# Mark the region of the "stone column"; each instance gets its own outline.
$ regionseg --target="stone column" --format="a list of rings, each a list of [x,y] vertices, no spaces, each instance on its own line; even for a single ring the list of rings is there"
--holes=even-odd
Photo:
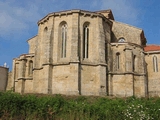
[[[72,28],[71,43],[71,52],[70,61],[73,62],[79,62],[79,50],[80,52],[79,47],[80,49],[79,44],[79,14],[77,13],[73,13],[72,18]]]
[[[80,54],[79,56],[80,49],[79,44],[80,46],[79,39],[79,33],[80,35],[79,31],[80,33],[79,28],[79,15],[75,10],[75,13],[73,13],[72,18],[72,26],[71,41],[71,49],[70,64],[70,68],[71,78],[73,81],[70,87],[73,88],[70,90],[72,90],[70,94],[75,95],[77,95],[81,93],[81,81],[80,76],[79,65],[79,61],[80,57],[79,59]]]
[[[98,52],[97,50],[98,56],[97,54],[98,60],[98,64],[99,64],[101,65],[97,66],[99,71],[100,72],[96,74],[99,76],[99,81],[100,79],[99,84],[100,82],[99,87],[99,93],[100,95],[104,95],[108,94],[106,93],[107,85],[106,87],[107,83],[106,85],[107,80],[106,71],[107,73],[106,69],[107,71],[106,55],[107,55],[106,53],[107,45],[106,47],[106,43],[105,39],[106,39],[105,33],[106,35],[104,28],[104,24],[107,24],[102,22],[105,22],[101,19],[103,18],[97,17],[97,36],[96,40],[98,43]]]
[[[136,80],[134,80],[134,90],[135,96],[140,97],[144,97],[148,95],[148,88],[147,83],[148,85],[147,81],[148,83],[147,77],[147,73],[145,60],[144,56],[145,57],[143,52],[140,53],[140,57],[139,61],[140,63],[138,67],[139,70],[139,74],[142,74],[138,76]]]
[[[26,92],[24,91],[25,89],[25,78],[26,64],[26,59],[24,58],[22,58],[20,62],[19,75],[19,76],[18,80],[16,84],[17,84],[15,90],[17,92],[22,93]]]
[[[46,93],[51,94],[52,94],[52,70],[54,68],[50,65],[46,65],[42,67],[44,68],[42,70],[44,74],[42,77],[43,78],[39,80],[39,86],[38,86],[40,91],[38,92],[43,93],[48,94]]]
[[[134,79],[133,70],[133,57],[132,48],[131,50],[130,46],[126,46],[125,51],[125,63],[126,61],[125,66],[127,75],[126,73],[125,76],[125,81],[124,86],[125,92],[124,96],[126,97],[129,96],[133,96],[134,92],[134,81],[133,77]]]
[[[132,72],[133,70],[133,68],[132,65],[133,67],[132,60],[133,62],[132,57],[132,53],[131,49],[127,47],[125,50],[125,55],[126,65],[125,63],[126,72]]]
[[[97,30],[97,34],[98,48],[98,55],[99,61],[97,62],[102,63],[106,63],[106,60],[105,55],[106,57],[105,52],[106,47],[105,44],[105,35],[103,26],[103,22],[102,18],[98,18],[100,17],[96,18],[98,19]]]
[[[107,91],[106,93],[107,89],[106,91],[107,87],[107,85],[106,81],[107,83],[106,79],[107,81],[106,74],[106,66],[102,66],[100,65],[98,66],[99,72],[99,81],[100,79],[99,84],[99,95],[107,95]]]
[[[81,86],[79,72],[79,64],[75,63],[71,63],[70,66],[70,72],[71,76],[72,84],[70,84],[70,90],[72,90],[68,92],[71,92],[68,94],[73,95],[79,95],[81,92]]]
[[[145,59],[145,56],[143,52],[141,50],[141,55],[143,63],[142,65],[145,66],[143,68],[144,76],[143,74],[144,80],[144,95],[145,97],[149,95],[148,90],[148,84],[147,71],[147,67]]]
[[[34,68],[37,69],[41,67],[41,60],[40,62],[41,58],[41,41],[42,37],[41,39],[42,35],[40,34],[42,34],[41,30],[42,32],[42,26],[40,23],[38,26],[38,33],[36,43],[34,44],[36,44],[35,48],[36,46],[35,51],[35,55],[34,60],[35,58],[34,63]]]
[[[16,66],[17,68],[16,61],[14,58],[12,65],[11,79],[9,79],[7,87],[7,90],[9,90],[13,89],[14,92],[15,88],[15,82],[17,78],[16,79],[17,76],[16,75],[17,73]]]
[[[52,52],[53,47],[52,49],[53,34],[54,31],[53,26],[53,17],[50,17],[46,24],[48,25],[45,25],[47,30],[46,29],[43,33],[43,43],[42,41],[43,44],[41,50],[43,51],[44,55],[42,56],[43,58],[43,63],[41,64],[51,64],[52,60],[52,55],[53,57]]]
[[[113,88],[112,75],[110,74],[108,74],[108,95],[111,96],[113,95]]]

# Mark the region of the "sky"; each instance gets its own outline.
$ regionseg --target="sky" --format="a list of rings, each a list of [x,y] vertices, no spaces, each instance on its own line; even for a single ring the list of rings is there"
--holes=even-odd
[[[147,40],[147,44],[156,44],[160,45],[160,28],[160,0],[0,0],[0,67],[6,62],[11,71],[12,68],[12,62],[13,58],[17,58],[20,54],[28,53],[28,45],[27,40],[36,35],[38,31],[37,32],[38,27],[37,22],[49,13],[66,10],[75,9],[79,9],[91,11],[105,10],[110,9],[112,10],[115,20],[121,22],[143,29]]]

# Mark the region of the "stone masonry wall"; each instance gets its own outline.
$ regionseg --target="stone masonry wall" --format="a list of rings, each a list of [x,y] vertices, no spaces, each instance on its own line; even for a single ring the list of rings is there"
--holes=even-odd
[[[158,53],[150,52],[152,53],[148,53],[148,55],[146,52],[145,58],[147,65],[146,63],[147,67],[148,83],[148,90],[149,96],[160,96],[160,86],[159,88],[160,84],[160,59],[159,61],[160,57],[160,54]],[[157,66],[156,66],[158,71],[154,71],[154,63],[153,58],[154,56],[157,57]]]
[[[119,96],[133,96],[133,95],[138,97],[141,96],[146,96],[147,94],[147,84],[145,68],[144,64],[145,64],[143,51],[141,47],[134,44],[124,43],[113,43],[112,46],[112,52],[113,62],[112,71],[109,76],[109,93],[110,95]]]
[[[0,65],[0,91],[5,91],[7,86],[8,78],[8,68],[4,67],[1,67]]]
[[[134,43],[140,45],[141,45],[141,39],[140,35],[142,31],[142,30],[132,26],[122,23],[114,21],[113,22],[112,32],[113,31],[112,39],[113,37],[112,42],[117,42],[118,40],[118,39],[123,38],[127,41],[125,42]]]

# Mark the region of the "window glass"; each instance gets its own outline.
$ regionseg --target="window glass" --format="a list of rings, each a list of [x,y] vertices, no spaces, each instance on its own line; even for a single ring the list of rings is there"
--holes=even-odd
[[[121,38],[117,41],[120,42],[125,42],[125,39],[123,38]]]
[[[156,56],[154,56],[153,59],[153,70],[154,72],[158,72],[158,61]]]

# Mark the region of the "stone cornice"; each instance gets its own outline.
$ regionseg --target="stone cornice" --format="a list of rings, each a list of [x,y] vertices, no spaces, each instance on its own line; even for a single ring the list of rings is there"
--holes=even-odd
[[[35,54],[34,53],[30,53],[28,54],[21,54],[18,58],[14,58],[14,60],[16,60],[20,61],[26,59],[27,61],[27,57],[34,57]]]
[[[146,74],[147,73],[142,73],[130,72],[110,72],[107,74],[116,75],[123,75],[130,74],[138,76],[145,76]]]
[[[159,54],[160,52],[160,50],[156,51],[149,51],[143,53],[145,54]]]
[[[129,45],[138,47],[143,49],[143,46],[133,43],[127,42],[114,42],[116,43],[111,43],[112,46],[125,45]]]
[[[107,23],[112,24],[112,22],[110,20],[100,13],[93,12],[82,10],[78,10],[74,9],[76,10],[71,10],[56,12],[50,13],[37,22],[38,25],[42,24],[47,21],[48,21],[50,17],[55,16],[53,17],[57,16],[61,16],[59,17],[63,16],[72,15],[74,13],[79,13],[81,15],[93,17],[100,17],[104,19]]]
[[[22,80],[33,80],[33,77],[22,77],[17,79],[19,80],[17,81]],[[15,81],[17,82],[16,79]]]
[[[56,63],[52,63],[54,64],[50,63],[42,64],[42,67],[39,68],[33,68],[33,70],[39,70],[43,69],[43,66],[49,65],[54,66],[60,66],[64,65],[77,64],[89,66],[109,66],[105,63],[99,63],[85,62],[79,62],[75,61],[77,62],[66,62]]]
[[[2,66],[0,66],[0,68],[5,69],[9,69],[9,68]]]

